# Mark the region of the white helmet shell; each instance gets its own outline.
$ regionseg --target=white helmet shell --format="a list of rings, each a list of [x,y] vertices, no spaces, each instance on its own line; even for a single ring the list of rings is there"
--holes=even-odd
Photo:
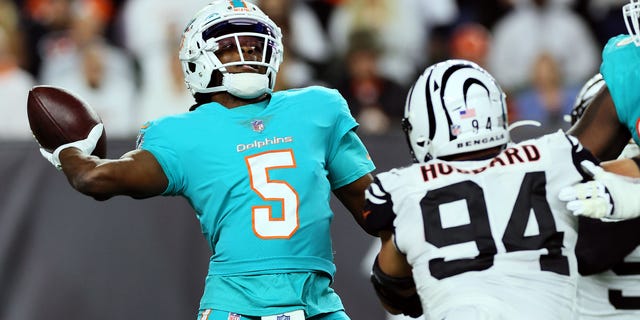
[[[187,25],[183,33],[179,54],[180,59],[186,84],[192,95],[199,93],[208,93],[226,91],[235,96],[247,99],[255,98],[265,93],[271,93],[275,85],[276,75],[283,58],[282,34],[280,28],[254,4],[243,0],[216,0],[201,9]],[[261,41],[262,61],[255,61],[245,59],[240,46],[239,37],[252,36]],[[239,61],[222,63],[216,53],[220,46],[220,40],[235,41],[235,46],[239,52]],[[248,65],[258,67],[266,67],[266,73],[262,74],[242,73],[232,74],[228,72],[227,68],[235,65]],[[215,79],[214,74],[219,72],[220,76]]]
[[[507,111],[504,93],[493,77],[489,73],[473,62],[453,59],[438,63],[427,68],[411,88],[406,101],[403,127],[415,161],[425,162],[431,159],[486,149],[507,144],[510,140],[508,129]]]

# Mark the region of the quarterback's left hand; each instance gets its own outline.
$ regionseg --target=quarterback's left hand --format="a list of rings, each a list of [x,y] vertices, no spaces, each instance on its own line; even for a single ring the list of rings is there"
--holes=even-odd
[[[559,196],[560,200],[568,202],[566,207],[576,215],[581,215],[592,218],[600,219],[604,221],[615,221],[631,219],[640,216],[640,180],[618,175],[604,171],[605,170],[589,161],[583,161],[581,164],[584,170],[593,177],[594,180],[564,188],[560,191]]]

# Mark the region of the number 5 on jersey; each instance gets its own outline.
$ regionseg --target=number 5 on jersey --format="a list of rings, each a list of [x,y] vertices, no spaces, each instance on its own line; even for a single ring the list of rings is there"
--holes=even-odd
[[[291,237],[299,227],[299,217],[298,213],[299,201],[298,195],[291,185],[285,181],[279,180],[271,180],[269,176],[270,170],[284,169],[296,167],[293,150],[287,150],[269,151],[249,156],[245,158],[249,174],[251,189],[255,192],[265,201],[278,201],[281,203],[282,213],[279,218],[274,217],[272,206],[265,205],[255,206],[252,207],[252,221],[254,233],[260,238],[269,239],[287,239]]]

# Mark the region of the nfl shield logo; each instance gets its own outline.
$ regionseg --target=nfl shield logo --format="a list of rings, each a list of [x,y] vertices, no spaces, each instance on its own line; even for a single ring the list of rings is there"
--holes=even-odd
[[[260,133],[265,129],[264,123],[263,120],[253,120],[251,123],[253,131]]]
[[[290,320],[290,316],[286,315],[279,315],[278,317],[277,315],[277,320]]]
[[[241,315],[234,313],[229,313],[228,318],[228,320],[241,320]]]
[[[450,129],[452,135],[457,137],[461,133],[461,129],[460,125],[452,125],[451,124]]]

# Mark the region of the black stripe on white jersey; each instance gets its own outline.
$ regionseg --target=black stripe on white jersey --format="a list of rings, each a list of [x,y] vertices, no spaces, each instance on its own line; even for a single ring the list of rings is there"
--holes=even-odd
[[[564,134],[565,136],[572,146],[572,160],[574,165],[583,178],[583,182],[591,180],[591,177],[582,169],[581,162],[587,160],[592,162],[599,166],[600,160],[595,157],[590,151],[582,146],[578,139],[572,136]]]
[[[378,177],[374,177],[374,180],[367,190],[365,196],[366,200],[363,212],[363,227],[367,233],[377,236],[379,232],[384,230],[391,231],[394,229],[393,222],[396,216],[393,210],[393,202],[391,196],[383,187]]]

